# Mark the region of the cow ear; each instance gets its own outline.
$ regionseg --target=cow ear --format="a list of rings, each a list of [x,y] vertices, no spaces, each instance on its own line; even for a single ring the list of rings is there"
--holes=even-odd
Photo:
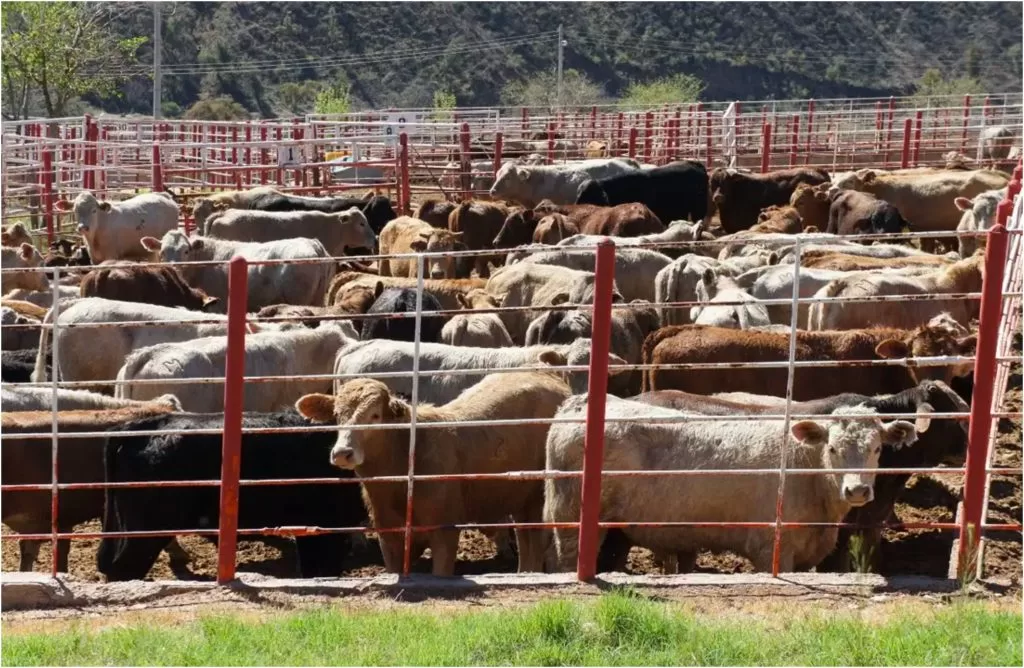
[[[692,233],[692,241],[700,241],[705,230],[705,223],[703,219],[693,226]]]
[[[826,429],[816,422],[809,420],[803,420],[792,425],[791,432],[798,441],[812,445],[824,445],[827,441],[828,434]]]
[[[957,352],[961,355],[969,356],[975,353],[977,345],[977,334],[972,334],[958,339],[956,340],[957,347]]]
[[[876,180],[877,174],[873,170],[867,169],[859,173],[864,183],[870,183]]]
[[[814,198],[821,201],[825,202],[830,200],[830,196],[827,190],[816,190],[814,193]]]
[[[887,359],[898,359],[905,358],[909,355],[910,351],[908,347],[904,342],[893,339],[886,339],[879,343],[875,348],[875,352],[880,358]]]
[[[558,352],[553,350],[542,351],[538,356],[538,362],[552,366],[567,366],[567,360],[565,356]]]
[[[382,293],[384,289],[384,285],[382,281],[377,281],[374,287],[374,297],[375,299],[379,298]]]
[[[931,414],[935,412],[933,407],[928,402],[923,402],[917,406],[916,412],[920,414],[916,419],[914,424],[916,432],[919,434],[927,431],[931,422]]]
[[[957,208],[962,211],[967,211],[972,209],[973,205],[971,200],[965,197],[957,197],[953,200]]]
[[[197,239],[192,240],[190,246],[192,250],[201,250],[204,246],[204,240],[200,238],[195,238]]]
[[[72,205],[68,201],[64,200],[58,200],[55,204],[55,208],[59,211],[66,212],[72,210]]]
[[[111,205],[109,202],[105,201],[101,201],[98,205],[99,210],[107,212],[111,210]]]
[[[149,251],[154,252],[159,251],[161,247],[161,241],[151,236],[146,236],[141,239],[140,243],[142,247]]]
[[[706,268],[702,275],[702,281],[706,286],[710,287],[714,285],[716,278],[714,270],[711,268]]]
[[[296,411],[304,417],[312,421],[325,423],[332,421],[334,417],[334,397],[330,395],[316,393],[302,396],[295,404]]]
[[[773,251],[768,254],[767,263],[769,265],[776,265],[780,263],[780,258],[777,252]]]
[[[35,252],[35,248],[30,244],[26,243],[22,243],[20,247],[20,255],[22,259],[26,260],[30,260],[33,256]]]
[[[416,252],[422,252],[426,250],[427,246],[427,241],[421,238],[415,240],[410,243],[410,249]]]
[[[524,181],[528,181],[530,177],[530,171],[525,169],[521,167],[516,167],[515,170],[516,174],[520,179]]]
[[[207,296],[202,300],[202,306],[201,310],[207,310],[212,307],[219,303],[220,300],[217,297]]]
[[[882,425],[882,440],[884,444],[889,445],[896,449],[913,444],[917,439],[917,433],[914,423],[902,420],[896,420]]]
[[[458,232],[450,232],[451,236],[456,239],[461,239],[464,234],[463,230]]]
[[[552,297],[551,302],[552,306],[563,304],[569,302],[569,294],[564,292],[559,293]]]
[[[807,225],[803,230],[803,234],[815,234],[820,233],[820,229],[814,225]]]
[[[460,292],[457,292],[456,295],[457,300],[461,306],[465,309],[470,309],[471,305],[464,294]]]

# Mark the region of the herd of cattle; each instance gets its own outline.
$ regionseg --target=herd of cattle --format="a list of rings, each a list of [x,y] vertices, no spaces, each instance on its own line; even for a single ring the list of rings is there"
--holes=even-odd
[[[61,240],[42,255],[21,223],[4,229],[2,254],[3,273],[3,484],[40,484],[36,491],[3,491],[3,522],[19,533],[50,532],[50,439],[11,436],[51,432],[56,398],[60,482],[214,481],[220,477],[227,335],[228,259],[248,259],[241,478],[306,480],[296,485],[242,485],[239,526],[374,527],[387,570],[401,569],[407,484],[371,478],[407,475],[412,417],[416,422],[415,471],[418,475],[491,474],[489,478],[416,481],[413,514],[414,557],[429,547],[434,574],[453,574],[461,524],[577,522],[580,509],[580,478],[518,479],[507,472],[582,469],[588,374],[564,368],[590,362],[595,286],[595,244],[611,236],[616,243],[604,469],[610,471],[778,469],[784,450],[788,469],[854,469],[787,478],[782,519],[819,525],[783,532],[780,563],[784,570],[848,568],[850,531],[821,523],[878,524],[890,519],[909,475],[877,475],[874,470],[963,463],[967,438],[964,420],[929,418],[929,414],[967,411],[972,364],[920,365],[871,361],[973,355],[977,302],[961,295],[979,292],[984,274],[978,239],[955,234],[988,229],[1010,177],[1000,171],[926,168],[832,174],[811,167],[755,174],[681,161],[660,167],[604,158],[552,166],[505,163],[485,200],[421,202],[413,216],[398,216],[387,197],[298,197],[267,187],[202,196],[191,209],[199,234],[185,235],[174,193],[150,193],[111,203],[82,191],[70,206],[82,243]],[[604,477],[601,521],[638,524],[602,532],[601,570],[623,570],[630,546],[649,547],[667,570],[692,568],[698,551],[734,551],[766,571],[772,564],[773,528],[715,527],[712,523],[775,522],[778,473]],[[104,533],[209,529],[218,526],[218,487],[113,487],[61,491],[58,529],[102,517]],[[96,567],[111,580],[144,578],[163,549],[177,562],[190,558],[171,537],[103,538]],[[516,529],[519,570],[572,569],[577,555],[576,529]],[[329,532],[295,538],[302,576],[338,575],[352,534]],[[792,335],[796,360],[824,362],[792,371],[793,415],[788,434],[783,428]],[[858,234],[948,232],[922,240],[859,241]],[[21,570],[32,570],[40,542],[20,541]],[[859,530],[877,562],[880,530]],[[67,570],[68,542],[58,543],[58,568]],[[487,535],[509,550],[508,532],[488,530]],[[802,298],[833,298],[791,307],[794,291]],[[337,425],[337,430],[300,431],[311,424]],[[75,389],[37,386],[54,378]],[[39,269],[59,266],[59,281]]]

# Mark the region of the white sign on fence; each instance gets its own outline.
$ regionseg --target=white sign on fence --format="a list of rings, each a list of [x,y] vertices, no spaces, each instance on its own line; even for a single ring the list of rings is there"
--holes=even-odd
[[[304,163],[304,147],[297,145],[286,145],[277,149],[277,164],[279,168],[284,168],[296,166]]]
[[[419,114],[412,112],[395,112],[387,114],[387,124],[384,129],[386,144],[396,144],[400,133],[406,130],[407,126],[419,123]]]

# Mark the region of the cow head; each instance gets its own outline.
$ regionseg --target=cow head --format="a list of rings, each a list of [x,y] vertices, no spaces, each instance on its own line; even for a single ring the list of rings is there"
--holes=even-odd
[[[197,260],[196,253],[204,248],[204,242],[202,238],[189,239],[182,231],[173,230],[166,233],[162,239],[148,236],[141,239],[140,243],[145,250],[154,254],[158,254],[160,260],[166,262],[185,262]]]
[[[567,345],[554,347],[554,349],[540,352],[538,356],[538,362],[551,366],[589,366],[590,360],[591,338],[580,338]],[[568,372],[569,377],[568,382],[574,393],[586,392],[588,385],[588,373],[582,372]],[[608,352],[608,375],[612,376],[629,371],[627,366],[628,362],[614,353]]]
[[[858,418],[852,416],[877,412],[872,408],[862,404],[856,406],[838,408],[826,419],[800,421],[792,425],[791,432],[798,441],[821,451],[821,461],[823,468],[836,469],[877,469],[883,444],[899,447],[916,442],[918,429],[914,423],[901,420],[885,423],[877,418]],[[875,473],[837,473],[830,476],[838,490],[838,501],[854,506],[861,506],[873,500]],[[927,419],[919,419],[919,425],[927,428]]]
[[[23,223],[19,222],[5,228],[0,236],[0,242],[4,246],[14,247],[24,243],[31,243],[31,235],[26,227]]]
[[[465,245],[461,241],[464,232],[452,232],[448,230],[434,228],[429,232],[423,232],[409,244],[412,251],[419,253],[439,254],[432,257],[427,258],[427,276],[432,279],[455,278],[455,258],[449,255],[455,251],[465,249]]]
[[[531,243],[532,237],[541,216],[531,209],[518,208],[511,210],[493,242],[494,248],[510,248]]]
[[[513,163],[505,163],[497,172],[493,186],[489,190],[490,196],[494,199],[504,198],[522,202],[527,194],[527,186],[533,176],[531,170]]]
[[[957,329],[947,325],[941,314],[926,325],[909,331],[902,339],[885,339],[876,346],[875,353],[882,359],[910,359],[920,357],[940,357],[973,356],[977,343],[977,336],[969,333],[957,322]],[[954,376],[967,375],[973,371],[973,364],[966,363],[947,366],[935,366],[919,367],[909,363],[908,370],[915,383],[925,380],[939,380],[949,383]]]
[[[365,248],[373,252],[376,248],[376,236],[370,226],[364,213],[358,207],[352,207],[347,210],[333,214],[340,221],[343,242],[346,248]]]
[[[296,402],[296,409],[301,415],[314,422],[325,423],[334,422],[340,427],[337,440],[330,453],[330,462],[337,467],[350,470],[357,469],[368,459],[388,456],[385,432],[378,430],[368,430],[352,431],[349,427],[406,421],[409,408],[399,399],[392,397],[386,384],[370,379],[357,379],[346,382],[339,387],[335,396],[323,394],[309,394],[302,397]]]
[[[104,201],[98,201],[91,191],[82,191],[75,199],[73,205],[73,210],[78,221],[77,231],[83,234],[87,234],[97,226],[102,220],[102,216],[111,210],[111,203]]]

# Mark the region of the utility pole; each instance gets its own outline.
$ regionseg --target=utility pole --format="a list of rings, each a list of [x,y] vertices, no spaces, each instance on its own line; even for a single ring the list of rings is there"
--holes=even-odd
[[[154,15],[153,56],[153,110],[152,114],[154,119],[159,119],[161,115],[162,85],[161,76],[162,44],[161,7],[161,3],[154,1],[153,6]]]
[[[556,107],[561,108],[562,102],[563,80],[563,48],[565,44],[563,37],[563,27],[560,23],[558,27],[557,37],[558,41],[557,58],[557,78],[556,101]]]

